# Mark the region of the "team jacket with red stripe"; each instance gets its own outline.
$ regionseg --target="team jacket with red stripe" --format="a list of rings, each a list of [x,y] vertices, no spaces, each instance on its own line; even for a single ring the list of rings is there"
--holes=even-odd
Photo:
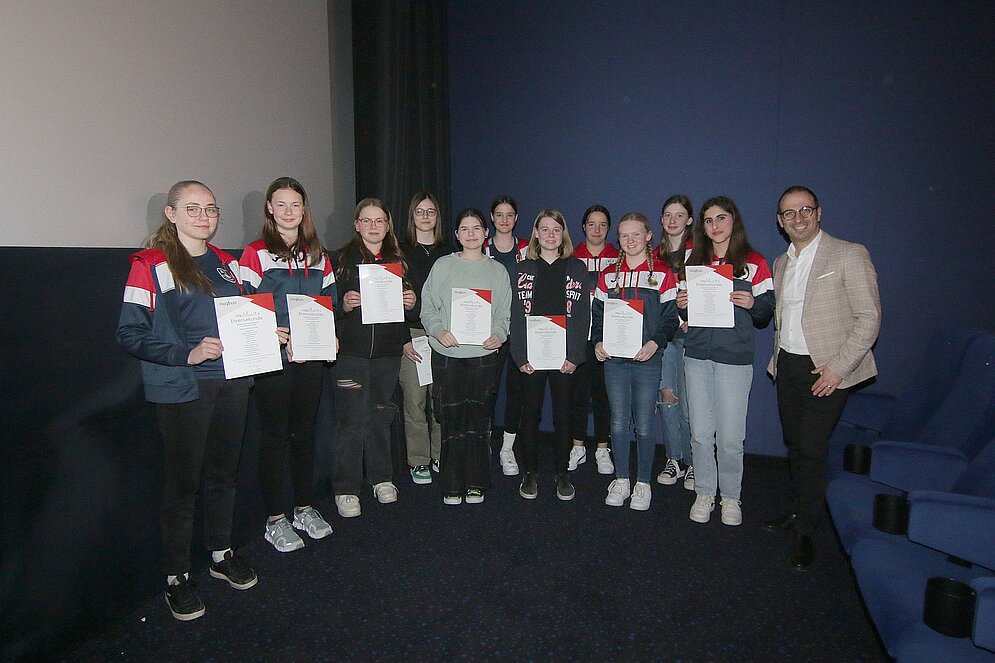
[[[117,341],[129,353],[142,360],[142,372],[146,399],[155,403],[181,403],[196,400],[199,396],[195,368],[187,363],[191,348],[184,339],[183,326],[177,303],[177,290],[164,253],[158,249],[146,249],[131,256],[131,268],[126,285],[117,333]],[[213,251],[231,274],[232,282],[242,293],[243,289],[237,278],[239,266],[233,256],[209,244],[208,248]]]
[[[295,255],[289,262],[269,252],[263,240],[257,240],[246,247],[239,260],[241,278],[247,291],[251,293],[273,293],[278,326],[289,327],[289,315],[286,294],[294,294],[331,296],[334,302],[337,294],[333,269],[329,257],[323,253],[318,264],[309,265],[308,256]]]
[[[735,365],[748,365],[754,362],[754,328],[765,328],[774,314],[775,303],[772,276],[768,264],[761,254],[754,252],[747,255],[746,265],[748,273],[734,276],[733,290],[753,292],[754,300],[753,308],[749,309],[734,306],[734,328],[713,328],[689,327],[685,341],[685,356],[702,360],[711,360],[719,363]],[[712,265],[722,264],[724,260],[714,259]]]
[[[592,343],[603,342],[604,300],[611,299],[641,300],[644,306],[642,343],[654,340],[658,346],[658,353],[662,352],[680,324],[676,306],[677,282],[671,270],[661,261],[654,260],[653,271],[649,271],[648,260],[630,270],[624,258],[620,258],[621,266],[616,275],[616,265],[607,266],[600,274],[595,294],[592,312]],[[649,283],[652,275],[655,285]]]
[[[516,249],[516,262],[520,263],[526,259],[526,257],[529,241],[521,238],[516,238],[517,242]],[[494,258],[494,251],[491,239],[486,239],[484,245],[483,249],[486,256]]]
[[[574,257],[579,259],[584,263],[588,273],[585,284],[589,292],[593,293],[597,286],[598,278],[601,272],[608,267],[614,265],[619,256],[619,251],[615,246],[607,242],[598,256],[593,256],[587,247],[586,242],[582,242],[574,249]]]

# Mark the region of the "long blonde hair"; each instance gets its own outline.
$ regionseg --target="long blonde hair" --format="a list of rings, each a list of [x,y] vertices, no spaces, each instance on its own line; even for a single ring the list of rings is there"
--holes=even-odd
[[[637,212],[631,212],[623,215],[618,224],[619,230],[623,223],[629,221],[636,221],[641,222],[647,233],[652,233],[652,227],[648,219],[644,214]],[[646,249],[646,253],[649,272],[648,285],[656,287],[658,284],[654,274],[654,263],[653,250],[649,241],[647,242]],[[625,260],[625,255],[620,255],[615,265],[615,285],[613,289],[613,294],[619,294],[621,291],[621,286],[620,273],[622,264]]]
[[[561,227],[563,232],[560,246],[558,250],[560,258],[570,258],[573,254],[573,246],[564,217],[560,211],[550,208],[543,208],[539,212],[535,219],[533,226],[533,231],[527,249],[526,258],[534,260],[538,259],[540,255],[538,243],[538,224],[542,218],[550,218],[557,222]]]
[[[179,239],[175,224],[169,220],[164,211],[161,224],[145,241],[145,247],[159,249],[164,253],[175,284],[184,293],[196,288],[212,295],[216,294],[211,282],[195,262],[189,252]],[[176,213],[186,214],[186,211],[177,209],[177,204],[185,189],[194,186],[199,186],[209,191],[214,198],[213,192],[204,183],[194,180],[184,180],[173,184],[167,195],[167,206],[174,209]]]

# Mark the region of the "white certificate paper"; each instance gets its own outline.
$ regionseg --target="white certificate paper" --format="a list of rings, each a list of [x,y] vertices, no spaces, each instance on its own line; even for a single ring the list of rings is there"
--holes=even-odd
[[[560,370],[566,359],[566,316],[526,316],[527,360],[535,370]]]
[[[642,337],[643,331],[644,304],[642,300],[608,299],[604,301],[603,347],[610,357],[627,358],[633,358],[643,345]]]
[[[491,290],[464,288],[452,288],[451,313],[449,330],[461,345],[482,345],[485,340],[491,336]]]
[[[421,362],[415,362],[416,369],[419,382],[419,386],[427,386],[433,384],[432,366],[432,350],[427,336],[412,337],[412,344],[415,351],[422,357]]]
[[[402,272],[400,263],[389,263],[387,264],[359,264],[359,268],[362,324],[370,324],[396,322],[402,322],[404,318],[402,283]]]
[[[332,298],[328,296],[314,296],[295,294],[287,294],[292,351],[294,360],[300,361],[317,360],[334,361],[336,357],[336,337]]]
[[[688,327],[734,328],[734,306],[729,298],[733,290],[733,268],[731,264],[711,266],[686,266],[686,281],[688,293]]]
[[[276,320],[274,300],[271,293],[214,298],[214,302],[220,339],[224,348],[222,355],[226,380],[251,375],[282,370],[281,350],[276,331]]]

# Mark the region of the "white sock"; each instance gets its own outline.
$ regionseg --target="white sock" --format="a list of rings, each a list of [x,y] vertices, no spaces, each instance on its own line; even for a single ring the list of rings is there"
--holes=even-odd
[[[513,448],[517,433],[513,433],[503,432],[503,439],[501,451],[514,449]]]
[[[186,573],[179,576],[173,575],[167,575],[167,585],[177,585],[181,580],[185,580],[187,577]]]
[[[218,563],[224,560],[225,554],[231,550],[229,547],[228,549],[217,551],[212,551],[212,559],[214,563]]]

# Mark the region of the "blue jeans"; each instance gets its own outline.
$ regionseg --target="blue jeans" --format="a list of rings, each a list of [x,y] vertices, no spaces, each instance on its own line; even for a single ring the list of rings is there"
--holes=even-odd
[[[617,478],[629,478],[630,444],[629,440],[630,422],[635,428],[637,447],[637,481],[648,483],[652,477],[652,467],[656,445],[651,436],[651,424],[654,411],[661,367],[662,353],[658,353],[645,362],[637,362],[630,359],[614,358],[604,362],[605,383],[611,410],[611,438]]]
[[[660,403],[661,419],[665,445],[668,459],[683,460],[685,464],[692,465],[692,457],[689,412],[687,400],[687,387],[684,368],[684,337],[669,342],[663,353],[661,374],[659,389],[671,389],[678,402],[674,404]]]
[[[718,490],[723,498],[739,500],[741,495],[746,418],[753,373],[753,365],[733,365],[685,357],[685,363],[695,476],[695,490],[698,495],[715,496]]]

